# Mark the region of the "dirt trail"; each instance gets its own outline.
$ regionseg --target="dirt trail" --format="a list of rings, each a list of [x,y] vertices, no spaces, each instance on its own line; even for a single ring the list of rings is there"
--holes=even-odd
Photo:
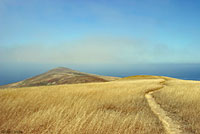
[[[158,116],[159,119],[162,123],[167,133],[168,134],[183,134],[181,130],[180,124],[179,124],[173,120],[168,116],[167,117],[167,112],[162,109],[159,104],[158,105],[152,95],[153,92],[156,91],[156,90],[153,91],[149,92],[145,95],[145,99],[146,98],[151,109],[154,113],[154,114]],[[163,82],[162,85],[163,83],[163,87],[165,86]],[[161,89],[160,87],[158,90]]]

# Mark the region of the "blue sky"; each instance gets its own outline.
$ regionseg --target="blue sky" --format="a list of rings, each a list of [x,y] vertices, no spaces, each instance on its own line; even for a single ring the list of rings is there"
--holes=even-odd
[[[76,65],[82,64],[87,65],[93,64],[100,65],[120,64],[127,65],[133,64],[164,63],[200,63],[200,55],[199,51],[200,47],[200,1],[198,0],[108,0],[33,0],[0,0],[0,63],[32,64],[52,64],[61,65],[65,64]]]

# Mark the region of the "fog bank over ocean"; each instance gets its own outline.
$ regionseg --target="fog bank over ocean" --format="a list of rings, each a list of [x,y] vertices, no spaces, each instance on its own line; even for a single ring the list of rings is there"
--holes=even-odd
[[[135,75],[153,75],[166,76],[183,79],[190,80],[200,80],[200,64],[143,64],[121,65],[93,65],[95,64],[87,65],[64,65],[40,64],[23,64],[5,63],[1,65],[0,72],[0,85],[8,84],[26,79],[45,72],[51,69],[58,67],[65,67],[69,68],[83,72],[92,73],[102,75],[114,76],[119,77],[125,77]]]

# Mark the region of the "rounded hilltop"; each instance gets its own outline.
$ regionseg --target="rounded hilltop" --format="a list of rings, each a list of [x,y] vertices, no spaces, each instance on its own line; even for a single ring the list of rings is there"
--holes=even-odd
[[[133,76],[130,76],[119,79],[122,80],[132,80],[145,79],[161,79],[170,80],[175,79],[177,78],[173,78],[164,76],[160,76],[148,75],[137,75]]]

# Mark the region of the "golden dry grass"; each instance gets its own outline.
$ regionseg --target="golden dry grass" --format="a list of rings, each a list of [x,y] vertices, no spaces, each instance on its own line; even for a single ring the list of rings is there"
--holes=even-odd
[[[125,81],[130,80],[139,80],[152,79],[158,79],[171,80],[176,80],[176,78],[173,78],[164,76],[160,76],[146,75],[137,75],[133,76],[130,76],[119,79],[120,81],[123,80],[127,80]]]
[[[162,89],[158,91],[153,94],[157,102],[159,102],[162,108],[170,113],[168,115],[182,123],[183,126],[182,126],[184,130],[188,133],[196,134],[200,134],[200,86],[200,82],[196,81],[195,81],[174,80],[173,80],[165,82],[166,86]]]
[[[159,134],[164,133],[161,123],[151,110],[144,96],[150,90],[156,89],[161,87],[160,81],[163,81],[159,79],[155,80],[121,81],[102,83],[78,84],[41,87],[34,87],[0,90],[0,131],[9,129],[12,131],[21,131],[26,134],[32,133],[37,134],[104,134]]]

